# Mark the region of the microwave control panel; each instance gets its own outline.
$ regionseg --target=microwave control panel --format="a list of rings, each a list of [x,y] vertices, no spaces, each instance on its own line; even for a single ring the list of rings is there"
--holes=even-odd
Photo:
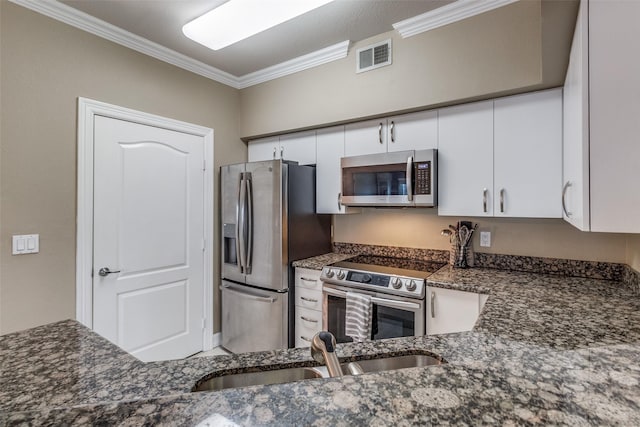
[[[426,161],[422,162],[414,162],[414,174],[415,178],[414,180],[415,184],[414,193],[416,195],[431,195],[431,161]]]

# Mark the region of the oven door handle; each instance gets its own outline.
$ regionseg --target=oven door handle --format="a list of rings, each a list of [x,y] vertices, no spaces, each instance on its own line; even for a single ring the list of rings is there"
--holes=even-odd
[[[420,309],[420,305],[416,303],[401,301],[394,300],[375,297],[371,297],[372,303],[390,308],[405,309],[416,311]],[[342,298],[346,298],[347,292],[342,291],[332,288],[324,287],[323,290],[326,294]],[[366,293],[362,293],[363,295],[367,295]]]

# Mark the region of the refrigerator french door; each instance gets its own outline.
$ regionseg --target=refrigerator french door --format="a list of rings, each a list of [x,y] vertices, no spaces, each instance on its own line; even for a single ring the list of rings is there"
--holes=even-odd
[[[330,252],[330,215],[315,215],[315,168],[281,160],[275,160],[222,166],[221,173],[222,260],[221,264],[222,286],[222,346],[233,352],[260,351],[293,346],[293,316],[294,298],[293,274],[290,263],[295,260]]]

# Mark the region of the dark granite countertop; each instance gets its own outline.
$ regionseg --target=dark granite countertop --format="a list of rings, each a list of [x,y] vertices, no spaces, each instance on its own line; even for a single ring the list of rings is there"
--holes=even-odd
[[[336,379],[317,379],[287,384],[233,389],[217,392],[189,393],[196,381],[210,372],[256,366],[266,369],[276,366],[314,365],[308,349],[294,349],[143,364],[74,321],[66,321],[0,337],[0,425],[85,425],[89,424],[158,425],[194,425],[216,413],[240,425],[406,425],[421,424],[480,425],[640,425],[640,300],[635,289],[620,282],[485,269],[454,270],[446,266],[429,278],[429,285],[490,294],[473,332],[338,345],[338,356],[345,359],[406,352],[438,354],[449,363],[426,368],[415,368]]]

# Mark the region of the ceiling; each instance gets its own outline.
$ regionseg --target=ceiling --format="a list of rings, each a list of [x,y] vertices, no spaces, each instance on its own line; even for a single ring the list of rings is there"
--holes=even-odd
[[[182,25],[225,2],[227,0],[58,0],[66,5],[141,37],[237,77],[264,69],[347,40],[355,42],[393,30],[392,24],[448,4],[454,0],[338,0],[223,49],[216,51],[211,50],[189,39],[182,34]]]

